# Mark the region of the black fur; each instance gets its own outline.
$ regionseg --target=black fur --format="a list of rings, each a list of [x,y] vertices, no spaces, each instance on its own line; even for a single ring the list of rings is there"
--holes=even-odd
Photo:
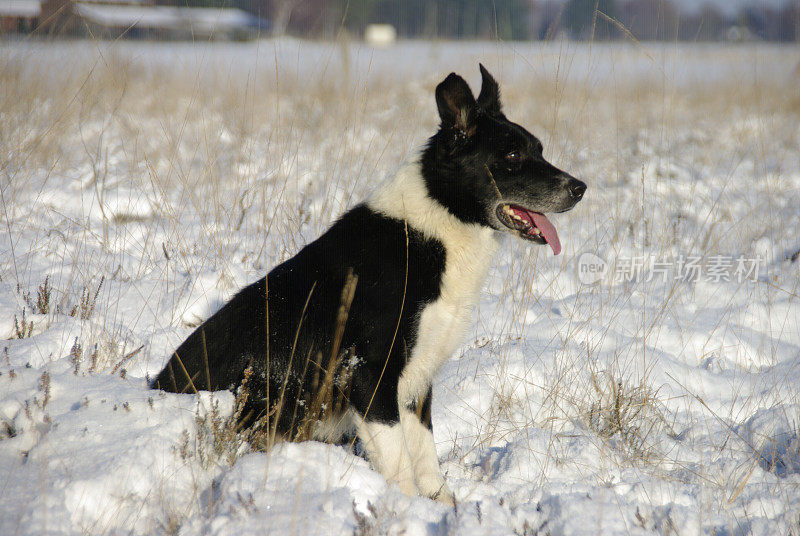
[[[352,371],[348,402],[363,415],[372,399],[369,415],[372,420],[396,421],[398,417],[396,399],[397,379],[407,358],[407,349],[413,347],[416,335],[414,321],[421,308],[438,296],[440,278],[444,268],[445,256],[442,244],[406,227],[404,222],[382,216],[361,204],[348,212],[324,234],[260,280],[244,289],[188,337],[153,383],[153,387],[180,392],[193,391],[183,367],[190,373],[195,388],[213,390],[234,389],[241,383],[245,368],[252,364],[254,373],[250,383],[253,417],[261,415],[266,408],[267,388],[273,399],[280,393],[288,370],[289,376],[284,397],[286,402],[277,427],[284,433],[292,434],[302,415],[294,412],[294,401],[308,398],[314,379],[319,354],[327,363],[331,350],[342,292],[349,270],[358,276],[356,288],[340,346],[343,351],[351,352],[358,360]],[[269,314],[269,370],[267,370],[267,310]],[[209,365],[211,385],[205,378],[205,360]],[[406,265],[408,261],[408,281],[406,285]]]

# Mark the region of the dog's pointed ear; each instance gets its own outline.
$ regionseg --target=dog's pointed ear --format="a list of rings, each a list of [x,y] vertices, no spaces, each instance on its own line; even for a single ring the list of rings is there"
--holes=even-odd
[[[454,73],[450,73],[445,80],[438,85],[435,92],[437,105],[441,121],[442,127],[453,129],[463,137],[468,138],[474,134],[477,109],[476,101],[468,85],[464,79]]]
[[[482,78],[482,84],[480,93],[477,102],[478,106],[484,111],[490,115],[497,116],[502,114],[502,107],[500,101],[500,91],[497,82],[483,65],[479,63],[479,67]]]

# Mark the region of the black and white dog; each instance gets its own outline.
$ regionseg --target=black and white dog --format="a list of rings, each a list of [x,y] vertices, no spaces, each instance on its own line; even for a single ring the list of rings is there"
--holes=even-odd
[[[418,158],[379,186],[371,197],[342,216],[327,232],[258,281],[245,288],[185,340],[153,383],[153,387],[177,392],[238,388],[248,369],[249,415],[270,415],[280,435],[291,437],[321,388],[337,391],[339,403],[317,403],[312,437],[335,442],[347,430],[356,432],[373,466],[408,495],[419,493],[452,505],[454,499],[440,472],[430,422],[431,384],[438,369],[460,345],[503,232],[551,247],[555,255],[561,250],[558,234],[545,214],[570,210],[582,197],[587,186],[544,160],[541,142],[522,127],[509,121],[502,111],[497,83],[481,64],[482,86],[477,102],[466,82],[453,72],[437,86],[435,94],[441,125]]]

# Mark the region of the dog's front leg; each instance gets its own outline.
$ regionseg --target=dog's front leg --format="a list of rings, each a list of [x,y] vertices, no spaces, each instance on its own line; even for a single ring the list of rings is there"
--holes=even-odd
[[[372,421],[361,421],[357,428],[357,432],[368,458],[376,470],[382,474],[388,481],[397,483],[402,491],[408,495],[417,495],[419,491],[414,479],[414,466],[409,453],[404,436],[403,429],[400,422],[389,424]]]
[[[427,426],[421,421],[417,412],[409,408],[400,408],[400,421],[406,446],[412,464],[415,483],[421,494],[451,506],[454,505],[454,495],[445,482],[441,473],[429,420]]]

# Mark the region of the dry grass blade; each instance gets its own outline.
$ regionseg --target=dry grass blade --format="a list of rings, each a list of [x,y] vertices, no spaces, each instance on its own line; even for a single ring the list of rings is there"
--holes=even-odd
[[[310,289],[304,304],[295,334],[288,362],[285,376],[282,383],[281,389],[273,410],[268,410],[272,415],[272,427],[269,433],[269,437],[268,446],[274,444],[278,429],[279,422],[282,412],[286,390],[292,368],[292,364],[295,357],[299,336],[310,300],[316,287],[316,280]]]
[[[330,354],[326,365],[322,368],[324,375],[321,383],[312,388],[309,402],[304,416],[293,439],[299,441],[311,439],[314,433],[314,428],[317,423],[332,418],[338,418],[337,406],[340,409],[342,399],[349,383],[349,379],[346,372],[341,370],[341,365],[344,358],[351,354],[348,350],[340,351],[341,342],[358,281],[358,276],[350,269],[347,274],[341,295],[340,305],[337,312],[336,323]],[[315,375],[320,372],[317,368]]]

